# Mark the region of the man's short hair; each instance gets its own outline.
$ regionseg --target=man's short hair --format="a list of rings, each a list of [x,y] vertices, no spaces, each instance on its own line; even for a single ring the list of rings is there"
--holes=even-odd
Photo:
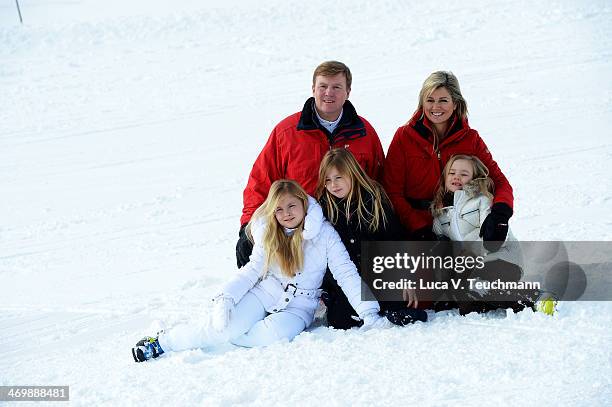
[[[350,70],[344,63],[336,61],[327,61],[320,64],[315,70],[313,76],[313,87],[315,84],[317,76],[334,76],[341,73],[345,76],[346,80],[347,90],[351,89],[352,77]]]

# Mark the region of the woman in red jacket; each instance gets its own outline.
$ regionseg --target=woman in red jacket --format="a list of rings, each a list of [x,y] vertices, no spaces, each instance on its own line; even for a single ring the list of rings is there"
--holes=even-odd
[[[463,154],[476,156],[490,169],[490,175],[495,185],[493,205],[480,230],[486,248],[491,251],[496,251],[506,239],[509,218],[513,215],[513,198],[512,187],[492,157],[487,147],[476,131],[469,127],[467,117],[467,104],[461,93],[457,78],[451,72],[439,71],[433,73],[426,79],[420,92],[418,108],[408,123],[397,130],[390,145],[384,166],[383,184],[403,225],[414,240],[436,240],[432,230],[433,220],[429,209],[443,168],[452,155]]]

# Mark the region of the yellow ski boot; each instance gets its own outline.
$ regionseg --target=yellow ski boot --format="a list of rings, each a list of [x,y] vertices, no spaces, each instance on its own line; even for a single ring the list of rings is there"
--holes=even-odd
[[[551,316],[555,315],[557,312],[557,307],[558,301],[555,296],[549,293],[543,293],[540,297],[534,304],[534,309],[535,311],[544,313]]]

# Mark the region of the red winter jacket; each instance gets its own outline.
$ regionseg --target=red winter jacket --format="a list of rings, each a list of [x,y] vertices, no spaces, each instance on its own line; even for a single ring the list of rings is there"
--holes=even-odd
[[[329,149],[341,147],[348,148],[368,175],[377,180],[381,179],[384,154],[378,135],[370,124],[357,114],[352,104],[347,100],[344,105],[341,120],[332,135],[320,125],[314,109],[314,98],[310,97],[306,102],[302,111],[285,118],[274,128],[267,142],[253,165],[243,196],[243,212],[241,218],[241,224],[247,223],[256,209],[264,202],[273,181],[280,179],[291,179],[297,181],[310,196],[314,195],[318,179],[319,166],[324,155]]]
[[[383,184],[403,225],[411,232],[427,226],[431,227],[433,220],[429,209],[425,208],[427,202],[433,199],[443,168],[451,156],[458,154],[476,155],[488,168],[495,187],[494,203],[503,202],[513,208],[513,196],[512,187],[492,157],[487,147],[476,131],[469,127],[467,120],[454,120],[448,135],[439,143],[439,153],[434,151],[432,130],[429,120],[425,117],[421,119],[422,111],[418,110],[407,124],[398,128],[390,145],[384,167]]]

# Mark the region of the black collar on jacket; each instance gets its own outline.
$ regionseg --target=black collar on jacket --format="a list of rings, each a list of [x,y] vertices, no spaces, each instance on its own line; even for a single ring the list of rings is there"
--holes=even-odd
[[[324,127],[320,123],[316,115],[314,97],[310,97],[305,103],[297,126],[297,130],[320,130],[326,135],[330,143],[333,144],[341,140],[350,140],[366,136],[366,131],[364,123],[358,116],[354,107],[350,101],[346,100],[343,106],[343,112],[341,120],[332,134]]]
[[[417,132],[420,135],[426,140],[430,140],[432,136],[433,132],[431,128],[431,125],[427,119],[423,117],[416,122],[413,127]],[[463,125],[462,120],[458,120],[456,115],[454,114],[452,118],[452,123],[450,129],[446,132],[445,139],[462,129]]]

